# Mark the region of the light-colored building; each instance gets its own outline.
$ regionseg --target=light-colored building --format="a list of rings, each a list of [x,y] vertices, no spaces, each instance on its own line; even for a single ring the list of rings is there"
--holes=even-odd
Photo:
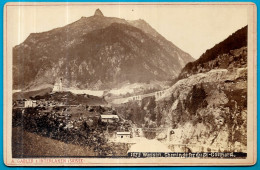
[[[62,78],[61,78],[59,83],[56,82],[53,87],[53,91],[52,89],[53,92],[58,92],[63,91]]]
[[[119,119],[118,115],[101,115],[101,121],[104,122],[109,123],[118,122],[119,120]]]
[[[34,100],[28,100],[24,101],[24,106],[25,108],[36,107],[37,106],[37,102]]]
[[[116,134],[116,138],[120,140],[123,139],[130,139],[131,137],[131,132],[117,132]]]

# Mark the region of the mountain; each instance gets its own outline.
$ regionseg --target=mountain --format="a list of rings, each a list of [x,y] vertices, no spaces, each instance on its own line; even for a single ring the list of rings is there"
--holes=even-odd
[[[141,106],[134,102],[121,106],[117,109],[120,115],[126,119],[129,119],[141,127],[156,128],[158,127],[171,128],[174,132],[171,138],[173,144],[187,144],[192,152],[201,152],[200,148],[207,152],[246,152],[247,148],[247,89],[247,59],[248,55],[247,50],[247,27],[244,27],[233,34],[223,41],[206,52],[197,60],[186,65],[180,74],[179,79],[173,86],[165,90],[162,96],[158,98],[142,99]],[[156,134],[149,134],[150,137],[156,137]],[[166,136],[167,130],[164,134],[158,136]]]
[[[180,76],[179,74],[179,79],[185,78],[189,76],[194,74],[208,71],[212,69],[221,68],[219,69],[223,68],[225,69],[233,66],[232,63],[238,63],[237,59],[238,60],[242,59],[246,60],[247,59],[245,54],[239,58],[236,58],[237,54],[233,50],[242,48],[247,46],[247,34],[248,26],[245,26],[234,33],[227,38],[223,41],[216,45],[212,48],[208,50],[197,60],[193,62],[189,62],[182,70]],[[242,65],[246,64],[246,61],[240,61]],[[223,54],[229,55],[227,56],[223,56]],[[235,66],[238,67],[240,66]]]
[[[194,144],[211,148],[211,151],[231,151],[246,152],[247,144],[247,83],[247,59],[248,55],[247,48],[247,25],[231,35],[223,41],[208,50],[197,60],[186,65],[180,74],[179,81],[172,86],[162,98],[158,100],[157,110],[167,110],[162,113],[165,117],[165,123],[184,132],[181,136],[176,136],[176,142]],[[167,105],[163,102],[168,98]],[[193,152],[197,150],[193,148]]]
[[[131,21],[129,21],[131,25],[140,29],[149,35],[150,38],[157,42],[162,46],[164,50],[171,54],[175,55],[179,61],[180,64],[182,68],[189,62],[193,61],[194,60],[189,54],[184,52],[179,48],[171,42],[166,39],[161,35],[154,29],[145,21],[141,19],[137,20]]]
[[[122,19],[111,17],[105,17],[101,11],[97,9],[92,17],[83,17],[77,21],[63,27],[57,28],[46,32],[30,34],[24,42],[18,45],[13,48],[13,89],[29,89],[36,88],[45,84],[49,86],[54,84],[60,78],[62,78],[64,86],[68,88],[109,89],[125,82],[132,83],[148,83],[152,81],[164,81],[177,77],[184,65],[194,59],[191,56],[177,47],[158,33],[147,23],[143,20],[129,21]]]

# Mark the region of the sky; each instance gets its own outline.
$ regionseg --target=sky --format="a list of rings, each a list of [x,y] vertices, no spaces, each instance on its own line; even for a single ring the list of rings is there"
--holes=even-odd
[[[32,33],[47,31],[55,28],[64,26],[80,19],[82,16],[87,17],[92,16],[97,8],[101,10],[105,16],[122,18],[128,20],[132,20],[143,19],[168,40],[196,59],[200,57],[206,50],[211,48],[216,44],[222,41],[237,30],[247,25],[248,19],[247,5],[165,5],[108,5],[100,4],[96,5],[84,4],[85,5],[80,4],[56,6],[52,5],[42,6],[30,3],[34,6],[30,6],[8,6],[7,13],[8,48],[12,49],[12,47],[21,43]]]

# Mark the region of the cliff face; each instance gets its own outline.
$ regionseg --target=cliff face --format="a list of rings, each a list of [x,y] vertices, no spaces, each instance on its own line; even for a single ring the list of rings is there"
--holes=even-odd
[[[199,59],[192,63],[187,64],[179,76],[179,81],[166,91],[162,97],[158,99],[156,109],[162,116],[161,124],[175,129],[181,133],[176,133],[172,141],[174,143],[195,144],[198,146],[205,146],[214,151],[239,151],[246,152],[247,140],[247,56],[246,37],[247,27],[245,27],[229,37],[218,45],[209,50]],[[237,43],[239,43],[239,48],[235,49]],[[193,153],[197,148],[192,148]],[[224,51],[214,51],[217,49]],[[246,45],[241,47],[241,44]],[[217,52],[217,54],[212,53]]]
[[[72,87],[94,89],[109,89],[116,85],[126,81],[131,83],[140,82],[147,82],[155,80],[164,81],[176,77],[187,62],[193,61],[193,58],[168,41],[158,33],[148,24],[144,20],[128,21],[122,19],[110,17],[105,17],[100,10],[97,10],[94,16],[88,17],[83,17],[79,20],[66,26],[41,33],[33,33],[21,44],[13,48],[13,83],[14,89],[28,89],[47,84],[52,84],[62,76],[65,87]]]
[[[200,73],[181,80],[172,87],[168,92],[171,95],[167,96],[166,95],[157,101],[157,109],[164,119],[161,122],[162,125],[183,131],[173,139],[173,143],[196,144],[201,146],[205,145],[215,149],[215,151],[221,150],[222,151],[227,150],[231,151],[235,148],[245,152],[246,146],[247,104],[247,68],[238,68],[231,70],[224,69],[212,70],[206,73]]]

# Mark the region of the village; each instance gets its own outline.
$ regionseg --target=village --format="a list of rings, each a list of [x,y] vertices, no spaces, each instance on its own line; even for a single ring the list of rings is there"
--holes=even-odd
[[[32,97],[29,99],[20,99],[13,101],[13,110],[16,111],[18,110],[21,111],[22,116],[28,116],[27,110],[33,110],[38,112],[38,117],[47,116],[57,120],[59,124],[57,126],[61,128],[69,130],[71,129],[78,130],[84,121],[89,128],[94,128],[99,123],[106,124],[106,138],[110,139],[114,142],[129,142],[129,139],[134,137],[142,137],[142,128],[136,128],[130,121],[120,118],[112,107],[103,106],[90,106],[81,102],[74,101],[73,103],[69,102],[72,97],[70,97],[71,93],[66,92],[63,87],[62,78],[60,78],[59,82],[54,84],[51,94],[48,97],[44,96],[45,97],[40,96]],[[160,97],[163,93],[163,91],[159,91],[151,93],[142,95],[133,96],[121,99],[125,102],[120,102],[122,103],[134,101],[135,102],[140,102],[143,98],[148,97],[155,96],[156,98]],[[117,126],[116,130],[112,133],[108,133],[110,125],[115,125]],[[84,94],[85,97],[89,95]],[[48,122],[45,123],[48,124]]]
[[[100,144],[108,142],[125,143],[129,143],[129,139],[133,138],[134,134],[134,130],[137,131],[135,136],[140,137],[140,130],[133,129],[133,125],[131,121],[125,120],[118,116],[115,110],[111,107],[104,105],[89,105],[84,102],[87,99],[92,98],[88,95],[73,94],[70,92],[63,91],[62,78],[60,82],[55,84],[51,93],[44,96],[38,96],[30,97],[30,99],[19,99],[13,101],[13,127],[22,126],[25,130],[36,133],[40,135],[56,139],[66,142],[71,142],[75,144],[94,146],[96,141],[98,140]]]
[[[139,126],[121,115],[118,114],[118,110],[108,104],[100,105],[89,105],[86,101],[93,98],[86,94],[73,94],[70,92],[63,90],[62,79],[60,79],[60,82],[55,84],[50,94],[39,96],[30,97],[30,99],[20,99],[13,101],[13,127],[21,127],[25,130],[46,137],[73,144],[91,147],[100,155],[112,154],[112,152],[107,145],[116,144],[123,144],[124,152],[137,150],[143,150],[139,147],[147,144],[143,143],[145,142],[149,143],[153,142],[157,145],[162,145],[165,147],[165,151],[188,151],[187,146],[179,143],[173,145],[172,141],[181,136],[182,132],[180,130],[167,127],[153,127]],[[119,103],[124,104],[128,102],[137,103],[139,106],[143,99],[151,97],[158,98],[164,94],[164,90],[151,93],[123,98]],[[151,134],[157,138],[149,137]],[[135,146],[131,148],[131,150],[129,146]],[[201,151],[203,147],[198,149]],[[147,140],[150,138],[154,140]]]

